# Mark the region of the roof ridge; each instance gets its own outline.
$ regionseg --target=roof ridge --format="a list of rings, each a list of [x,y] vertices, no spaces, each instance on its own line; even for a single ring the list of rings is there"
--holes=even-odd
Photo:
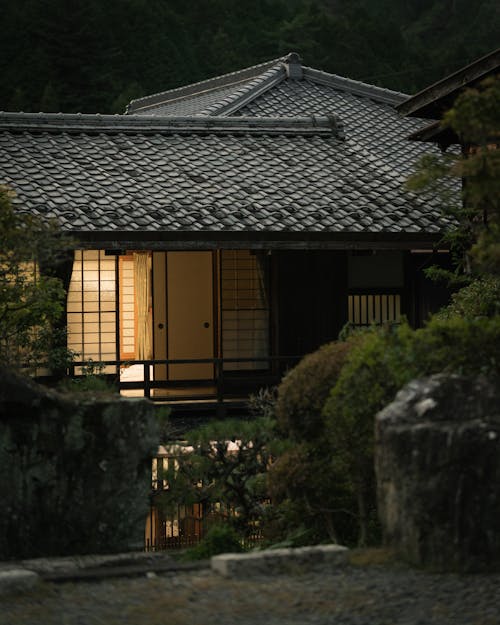
[[[309,67],[303,65],[301,58],[297,53],[291,52],[284,56],[240,70],[134,100],[129,103],[126,113],[132,114],[193,97],[201,96],[224,87],[236,86],[235,91],[216,102],[207,106],[201,111],[200,115],[231,115],[261,95],[286,78],[293,80],[307,80],[378,101],[393,106],[399,105],[408,98],[408,95],[392,90]]]
[[[14,132],[31,131],[61,133],[65,132],[114,133],[133,133],[214,134],[218,133],[231,134],[264,134],[333,135],[340,139],[344,139],[343,124],[336,115],[315,115],[299,117],[193,116],[180,117],[135,115],[68,114],[58,113],[22,113],[0,112],[0,129],[10,130]]]
[[[281,57],[239,70],[179,87],[167,90],[132,100],[127,107],[126,114],[132,114],[138,110],[144,109],[162,104],[202,93],[250,79],[283,60],[283,57]]]
[[[393,105],[399,104],[406,99],[409,95],[386,88],[373,85],[354,79],[352,79],[305,66],[303,66],[304,74],[304,79],[308,79],[314,82],[366,97],[385,103]]]
[[[283,81],[287,76],[284,64],[280,62],[241,87],[221,101],[207,107],[200,114],[228,116],[243,107],[249,102],[267,91],[277,84]]]

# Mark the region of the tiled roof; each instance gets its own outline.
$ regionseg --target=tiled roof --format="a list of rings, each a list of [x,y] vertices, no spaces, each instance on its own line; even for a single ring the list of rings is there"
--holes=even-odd
[[[407,99],[407,95],[387,89],[302,66],[300,57],[295,53],[291,53],[285,57],[193,84],[131,101],[126,112],[133,114],[162,115],[185,115],[189,114],[210,115],[232,115],[267,91],[284,82],[298,81],[305,79],[316,84],[323,85],[337,92],[345,92],[372,100],[384,104],[397,105]],[[287,100],[282,98],[272,112],[273,116],[286,115]],[[330,104],[328,98],[323,102],[319,102],[321,110]],[[302,113],[311,114],[310,109]]]
[[[287,57],[220,77],[132,102],[131,109],[139,114],[160,115],[239,115],[263,117],[324,115],[333,113],[343,120],[346,131],[346,140],[355,149],[366,151],[403,175],[408,176],[421,155],[433,149],[408,141],[408,136],[423,127],[424,123],[420,120],[400,117],[395,108],[409,97],[404,94],[303,66],[298,55],[292,52]]]
[[[281,67],[282,63],[280,58],[234,72],[196,83],[130,101],[127,110],[128,114],[187,115],[200,113],[214,101],[217,101],[238,90],[244,85],[257,79],[272,66]]]
[[[405,95],[302,66],[297,54],[226,75],[131,102],[126,116],[0,113],[0,184],[7,183],[15,190],[18,209],[57,218],[65,229],[96,233],[101,231],[126,232],[202,237],[204,233],[247,233],[249,238],[267,233],[319,233],[330,237],[363,235],[436,235],[449,225],[435,201],[422,199],[404,190],[403,185],[417,158],[429,148],[407,140],[408,135],[422,127],[418,120],[398,117],[394,107],[405,99]]]
[[[256,117],[190,117],[118,116],[0,113],[0,184],[8,184],[17,192],[16,203],[22,210],[58,219],[65,229],[79,231],[216,232],[272,232],[369,233],[437,233],[448,224],[439,215],[439,207],[402,190],[404,177],[398,169],[360,144],[344,139],[342,124],[333,116],[264,118]]]
[[[427,149],[408,141],[408,136],[414,131],[422,127],[422,122],[414,119],[400,118],[392,105],[344,90],[335,89],[306,79],[301,81],[285,81],[246,105],[240,110],[240,114],[261,116],[272,115],[298,115],[319,114],[327,112],[338,115],[343,121],[347,140],[353,148],[366,151],[407,177],[412,170],[416,161]]]

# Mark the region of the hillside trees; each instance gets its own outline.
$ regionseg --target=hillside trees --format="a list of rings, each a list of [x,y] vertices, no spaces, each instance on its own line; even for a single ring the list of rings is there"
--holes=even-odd
[[[498,46],[500,11],[495,0],[479,0],[473,3],[455,0],[420,1],[374,0],[262,0],[246,3],[229,0],[210,0],[188,4],[179,0],[106,0],[90,0],[84,4],[69,0],[3,0],[2,11],[0,110],[62,110],[66,112],[123,112],[123,101],[229,72],[296,51],[302,55],[305,64],[397,90],[411,93]]]

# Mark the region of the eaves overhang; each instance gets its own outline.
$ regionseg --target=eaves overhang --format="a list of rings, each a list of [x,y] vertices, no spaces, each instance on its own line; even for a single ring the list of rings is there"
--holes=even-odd
[[[385,250],[435,249],[443,247],[442,233],[409,232],[399,233],[378,232],[374,233],[346,232],[319,232],[265,231],[259,232],[237,231],[115,231],[75,231],[70,232],[76,246],[88,249],[161,250],[199,250],[222,249],[285,250],[354,250],[358,249]]]
[[[412,116],[421,118],[434,119],[440,118],[444,112],[450,108],[459,93],[466,88],[475,85],[488,76],[498,72],[500,67],[500,48],[499,48],[437,82],[434,83],[403,102],[396,107],[401,116]]]
[[[435,143],[444,151],[450,146],[460,144],[460,140],[456,134],[451,128],[442,126],[440,121],[436,121],[409,135],[408,139],[412,141]]]

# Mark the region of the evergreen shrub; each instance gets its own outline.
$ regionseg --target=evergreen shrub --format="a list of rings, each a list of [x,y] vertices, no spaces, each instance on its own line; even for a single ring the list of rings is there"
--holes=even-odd
[[[350,346],[344,342],[332,342],[321,347],[316,351],[306,356],[291,370],[284,377],[278,388],[278,396],[275,409],[276,418],[279,426],[283,433],[291,439],[298,442],[316,439],[322,436],[324,429],[324,421],[322,415],[323,405],[343,366]]]
[[[168,482],[169,488],[159,492],[154,502],[167,514],[171,514],[181,505],[201,504],[206,510],[219,504],[227,515],[227,521],[243,541],[254,533],[255,524],[262,528],[267,512],[268,496],[266,473],[274,455],[281,451],[281,441],[277,440],[274,420],[264,417],[252,419],[230,419],[211,422],[185,434],[185,446],[177,446],[176,460],[162,476]]]
[[[210,528],[200,543],[186,551],[183,555],[182,559],[187,560],[200,560],[207,559],[213,556],[225,553],[240,553],[244,551],[238,534],[234,528],[228,524],[219,524]]]
[[[364,330],[354,333],[348,340],[351,346],[347,360],[325,403],[323,411],[331,456],[330,475],[331,482],[343,484],[346,492],[350,494],[350,498],[339,515],[343,520],[343,524],[352,527],[347,538],[361,546],[375,542],[379,537],[376,505],[375,477],[373,460],[374,454],[374,416],[384,406],[392,400],[398,390],[412,374],[411,360],[408,356],[408,348],[412,340],[412,333],[407,325],[396,328],[380,328]]]
[[[280,432],[289,440],[283,451],[275,460],[268,473],[268,487],[276,510],[272,525],[269,529],[270,537],[287,541],[297,536],[310,543],[326,540],[337,540],[338,532],[334,519],[335,515],[333,508],[341,500],[343,505],[344,488],[342,484],[334,484],[330,479],[330,453],[325,436],[324,419],[322,415],[322,407],[345,362],[349,344],[342,342],[331,342],[303,358],[294,369],[287,373],[279,386],[275,412]]]
[[[468,319],[454,316],[448,319],[433,318],[424,328],[414,331],[405,323],[393,328],[373,328],[353,334],[348,340],[351,346],[346,362],[325,404],[323,413],[331,452],[331,480],[344,483],[356,502],[354,510],[349,511],[358,521],[360,543],[370,542],[370,534],[374,528],[376,536],[375,481],[373,462],[374,415],[394,399],[398,390],[412,379],[445,371],[471,375],[482,373],[488,375],[500,375],[500,317]]]
[[[409,356],[413,362],[415,377],[437,373],[444,371],[470,375],[484,374],[489,375],[500,375],[500,315],[489,318],[481,317],[473,319],[468,319],[456,316],[446,319],[433,318],[426,327],[415,331]]]
[[[480,317],[491,317],[500,314],[500,276],[489,275],[485,275],[476,279],[452,295],[450,304],[439,311],[435,316],[437,319],[449,319],[457,316],[467,319],[474,319]]]

